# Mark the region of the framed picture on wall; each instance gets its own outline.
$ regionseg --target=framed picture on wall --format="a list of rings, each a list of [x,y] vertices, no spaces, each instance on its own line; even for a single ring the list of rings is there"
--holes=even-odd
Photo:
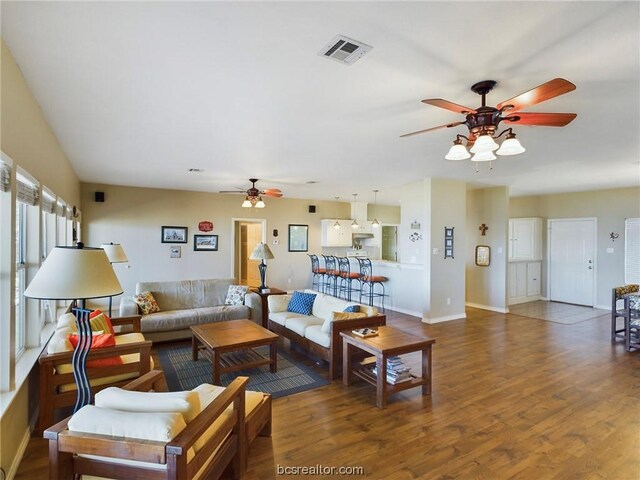
[[[194,237],[194,251],[218,251],[218,235],[211,235],[196,234]]]
[[[289,252],[308,252],[308,225],[301,225],[289,224]]]
[[[161,239],[162,243],[187,243],[187,237],[188,229],[187,227],[169,226],[162,226],[162,232]]]
[[[478,266],[490,266],[490,247],[486,245],[477,245],[475,255],[475,264]]]

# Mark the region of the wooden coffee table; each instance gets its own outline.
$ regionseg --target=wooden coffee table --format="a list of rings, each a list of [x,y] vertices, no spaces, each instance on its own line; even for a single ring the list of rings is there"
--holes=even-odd
[[[377,408],[385,408],[388,396],[397,392],[416,387],[421,386],[423,395],[431,394],[432,382],[432,346],[435,342],[434,338],[416,336],[388,326],[377,327],[378,335],[373,337],[363,338],[354,334],[350,331],[341,332],[343,343],[343,384],[349,386],[352,374],[375,386],[377,390],[376,399]],[[413,375],[410,380],[393,385],[386,381],[387,365],[387,358],[391,356],[409,353],[421,350],[422,356],[421,377]],[[375,356],[375,361],[367,361],[354,364],[351,359],[357,348]],[[378,375],[374,375],[371,369],[375,364]]]
[[[216,385],[220,385],[220,374],[269,364],[271,373],[277,372],[277,341],[279,336],[249,320],[232,320],[200,325],[191,327],[192,335],[192,359],[197,362],[199,350],[208,356],[212,364],[212,382]],[[252,349],[261,346],[270,346],[270,353],[268,358]]]

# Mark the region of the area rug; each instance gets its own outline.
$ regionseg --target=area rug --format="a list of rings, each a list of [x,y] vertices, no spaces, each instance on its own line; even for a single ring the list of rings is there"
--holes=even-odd
[[[226,386],[238,376],[249,376],[248,390],[259,391],[272,394],[273,399],[317,388],[330,384],[327,380],[308,367],[293,360],[288,354],[279,351],[277,361],[277,373],[270,373],[268,365],[256,368],[221,374],[221,385]],[[170,391],[190,390],[203,383],[212,383],[212,366],[209,360],[200,355],[197,362],[192,361],[192,354],[191,345],[166,347],[158,350],[159,359]],[[254,349],[263,355],[268,356],[268,347],[261,347]]]

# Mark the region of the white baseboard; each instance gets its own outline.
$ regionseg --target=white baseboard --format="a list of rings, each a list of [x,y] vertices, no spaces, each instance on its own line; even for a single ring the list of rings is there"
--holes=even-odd
[[[466,319],[466,313],[460,313],[462,314],[457,314],[451,315],[432,318],[423,318],[422,321],[423,323],[432,324],[444,322],[448,321]]]
[[[469,307],[475,308],[492,311],[500,313],[509,313],[508,309],[486,305],[468,302],[464,304]]]
[[[13,480],[17,473],[18,468],[23,457],[29,442],[30,438],[30,432],[29,428],[27,428],[18,448],[17,454],[14,458],[6,477],[7,480]]]
[[[594,308],[599,309],[610,311],[611,311],[611,305],[595,305]]]
[[[396,312],[402,313],[420,318],[423,315],[419,312],[417,312],[405,309],[398,307],[393,307],[385,306],[385,310],[390,310]],[[375,307],[379,308],[379,305]]]

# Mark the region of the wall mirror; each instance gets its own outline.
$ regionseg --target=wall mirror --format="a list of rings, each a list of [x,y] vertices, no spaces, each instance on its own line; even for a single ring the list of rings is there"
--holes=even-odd
[[[475,264],[478,266],[490,266],[490,247],[486,245],[477,245],[475,253]]]

